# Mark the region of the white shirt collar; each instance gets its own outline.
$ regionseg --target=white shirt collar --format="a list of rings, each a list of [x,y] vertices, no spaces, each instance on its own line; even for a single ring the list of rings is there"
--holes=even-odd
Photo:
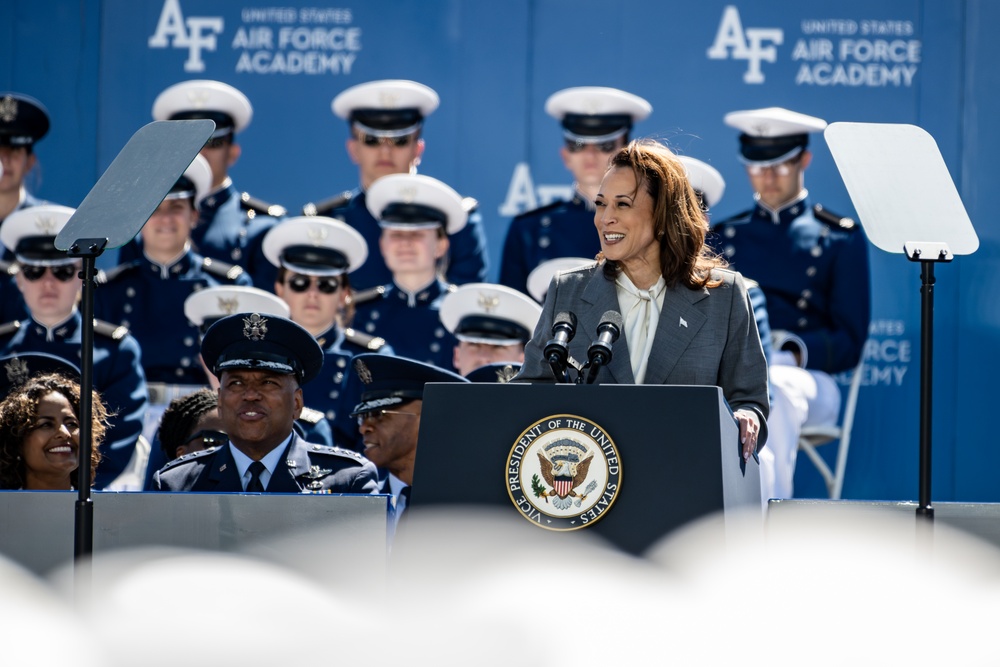
[[[261,482],[265,490],[272,475],[281,461],[282,456],[292,437],[292,432],[288,437],[261,459],[266,469],[261,475]],[[232,443],[229,443],[230,450],[239,474],[244,490],[250,478],[249,468],[253,460],[235,447]]]

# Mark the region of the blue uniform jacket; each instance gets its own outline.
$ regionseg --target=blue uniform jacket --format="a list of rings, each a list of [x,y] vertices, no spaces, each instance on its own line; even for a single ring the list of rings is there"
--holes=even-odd
[[[188,320],[184,313],[184,301],[194,291],[217,285],[250,285],[250,280],[239,267],[206,261],[202,256],[190,251],[170,266],[161,266],[143,257],[109,271],[95,292],[95,313],[97,317],[128,327],[142,347],[144,369],[148,381],[175,384],[206,385],[207,378],[199,362],[199,331]]]
[[[365,193],[358,189],[351,193],[349,198],[345,195],[343,204],[321,214],[342,220],[362,234],[369,248],[368,258],[362,266],[350,274],[351,287],[359,290],[387,284],[392,281],[392,276],[379,251],[379,239],[382,229],[366,207]],[[456,284],[485,281],[487,273],[486,239],[480,214],[474,211],[470,213],[468,222],[465,227],[449,237],[450,245],[448,256],[447,281]]]
[[[768,318],[772,331],[784,330],[796,335],[804,341],[808,350],[807,368],[834,374],[854,368],[860,360],[870,320],[869,264],[866,239],[859,227],[850,228],[818,218],[804,197],[775,213],[759,206],[715,225],[708,241],[731,263],[731,267],[759,284],[766,297]]]
[[[199,223],[192,232],[191,239],[193,250],[202,256],[241,266],[250,277],[254,286],[273,292],[277,270],[262,254],[262,240],[267,231],[278,222],[277,218],[265,215],[246,205],[240,192],[231,183],[226,187],[206,197],[200,204]],[[119,262],[124,264],[142,257],[141,240],[137,237],[120,249]]]
[[[268,483],[267,492],[282,493],[301,493],[305,492],[370,494],[377,493],[379,488],[376,468],[371,462],[355,452],[310,443],[293,434],[284,457],[285,467],[274,471]],[[244,492],[238,470],[228,444],[184,456],[173,461],[153,475],[152,489],[157,491]]]
[[[139,346],[136,339],[124,328],[97,321],[95,328],[93,362],[93,386],[100,394],[109,411],[115,413],[101,449],[104,457],[98,467],[95,482],[95,488],[103,488],[113,481],[123,470],[131,458],[137,440],[142,431],[148,399]],[[43,352],[63,358],[77,366],[81,364],[82,318],[78,311],[63,324],[49,329],[30,318],[21,321],[0,326],[0,348],[2,355],[31,352]]]
[[[585,200],[582,194],[576,192],[572,200],[555,202],[549,205],[523,213],[512,220],[505,240],[499,283],[527,294],[527,278],[531,271],[544,261],[566,257],[594,258],[601,249],[599,236],[594,225],[594,204]]]

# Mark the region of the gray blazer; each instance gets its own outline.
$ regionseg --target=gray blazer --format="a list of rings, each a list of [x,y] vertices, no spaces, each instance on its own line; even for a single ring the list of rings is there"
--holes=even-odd
[[[766,419],[769,408],[766,363],[744,280],[738,272],[717,269],[712,275],[724,282],[718,288],[691,290],[683,286],[667,289],[645,378],[645,384],[712,385],[721,387],[731,410],[752,409],[760,415],[759,447],[766,441]],[[554,382],[555,378],[543,354],[546,343],[552,339],[552,327],[557,313],[572,311],[578,318],[576,335],[569,345],[569,354],[582,364],[587,362],[589,347],[596,337],[601,317],[608,310],[620,311],[614,282],[604,276],[602,266],[595,264],[560,273],[552,281],[534,335],[525,348],[525,357],[521,372],[511,381]],[[594,382],[606,384],[635,384],[625,331],[612,346],[612,361],[600,370]]]

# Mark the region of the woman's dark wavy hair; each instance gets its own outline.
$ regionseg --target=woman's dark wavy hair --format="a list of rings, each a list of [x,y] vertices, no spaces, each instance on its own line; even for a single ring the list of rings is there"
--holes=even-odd
[[[652,199],[654,235],[660,245],[661,272],[668,286],[673,287],[680,284],[692,289],[719,286],[723,282],[712,277],[712,269],[727,267],[727,263],[706,245],[705,241],[708,230],[708,222],[688,178],[683,164],[665,145],[650,139],[637,139],[631,141],[610,158],[608,170],[619,168],[632,170],[638,187],[643,187]],[[603,270],[606,276],[613,279],[620,269],[615,262],[606,259]]]
[[[35,429],[39,402],[45,396],[51,393],[61,394],[68,400],[75,414],[79,416],[81,389],[77,382],[57,373],[51,373],[35,377],[14,388],[0,404],[0,489],[23,489],[27,481],[25,460],[21,456],[24,438]],[[109,413],[95,390],[93,394],[91,477],[92,481],[101,457],[99,446],[105,435],[109,422]],[[76,475],[71,475],[71,483],[76,487]]]

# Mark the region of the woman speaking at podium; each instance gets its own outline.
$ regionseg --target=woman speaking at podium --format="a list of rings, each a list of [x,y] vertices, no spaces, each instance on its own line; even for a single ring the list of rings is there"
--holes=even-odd
[[[739,424],[744,459],[766,440],[768,405],[767,367],[743,278],[705,245],[708,224],[681,162],[666,146],[651,140],[634,140],[612,156],[595,201],[595,224],[602,248],[595,263],[556,274],[550,285],[540,320],[526,348],[523,368],[513,381],[543,382],[572,381],[608,384],[719,385]]]

